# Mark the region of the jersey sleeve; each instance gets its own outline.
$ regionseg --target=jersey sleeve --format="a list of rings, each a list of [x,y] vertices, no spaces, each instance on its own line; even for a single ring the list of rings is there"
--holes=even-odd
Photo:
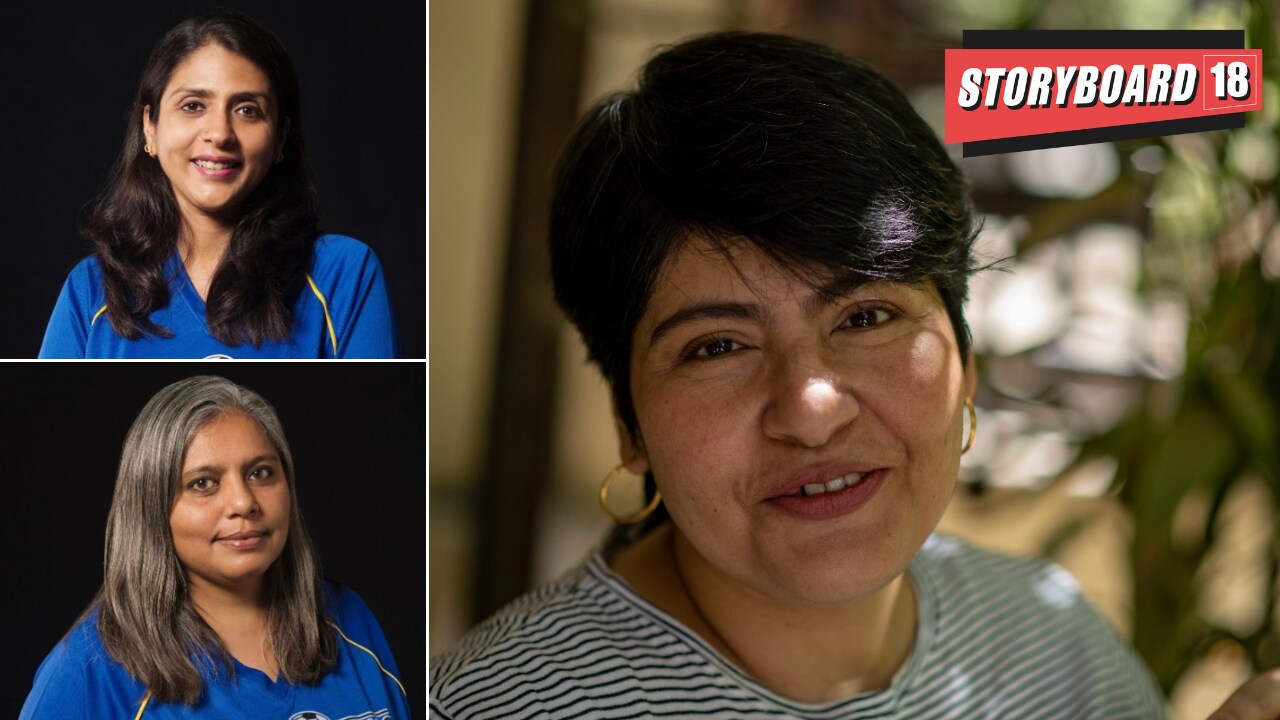
[[[42,663],[36,674],[32,689],[22,707],[18,720],[36,720],[40,718],[90,718],[91,714],[84,668],[79,666],[68,658],[66,644],[60,644]]]
[[[392,704],[392,718],[411,718],[406,692],[400,679],[400,672],[385,636],[375,616],[360,596],[348,588],[330,585],[331,612],[338,632],[337,640],[342,644],[350,645],[358,652],[369,653],[382,672],[388,696]]]
[[[43,720],[54,718],[61,720],[96,720],[104,718],[134,718],[148,696],[145,686],[111,658],[103,647],[96,631],[96,611],[79,623],[62,639],[37,670],[33,685],[19,716],[19,720]]]
[[[89,328],[99,308],[93,306],[97,293],[95,280],[96,266],[89,260],[85,260],[75,267],[69,275],[62,288],[50,318],[38,356],[40,358],[71,358],[80,359],[85,357]]]
[[[316,281],[327,291],[333,338],[337,348],[335,354],[331,344],[325,347],[326,356],[341,358],[383,359],[399,357],[399,342],[383,270],[375,253],[367,246],[354,239],[341,236],[324,236],[317,242]]]

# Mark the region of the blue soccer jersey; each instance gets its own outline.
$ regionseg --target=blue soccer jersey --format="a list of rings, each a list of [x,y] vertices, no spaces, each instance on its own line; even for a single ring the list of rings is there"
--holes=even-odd
[[[105,295],[97,256],[92,256],[79,263],[71,272],[55,305],[38,357],[47,358],[395,358],[398,346],[382,269],[376,255],[363,243],[341,235],[324,235],[315,241],[313,262],[304,287],[294,305],[294,325],[288,341],[228,346],[211,335],[206,322],[205,303],[191,283],[176,249],[167,263],[171,296],[168,306],[152,312],[150,319],[173,334],[167,338],[147,334],[135,341],[118,336],[107,319]]]
[[[329,611],[338,645],[337,664],[316,684],[288,684],[282,678],[272,682],[264,673],[236,662],[234,678],[224,671],[218,677],[206,677],[203,699],[195,707],[155,701],[147,688],[106,653],[96,628],[97,611],[75,626],[42,663],[18,720],[94,718],[104,720],[175,720],[181,718],[252,718],[256,720],[407,720],[410,716],[398,670],[380,626],[363,600],[349,589],[329,585]]]

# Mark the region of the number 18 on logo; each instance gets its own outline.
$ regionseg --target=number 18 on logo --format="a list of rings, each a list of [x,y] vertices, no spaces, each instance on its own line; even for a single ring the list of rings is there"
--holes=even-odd
[[[1216,109],[1232,107],[1252,107],[1259,103],[1260,88],[1256,87],[1260,78],[1260,74],[1256,57],[1249,55],[1204,55],[1206,89],[1204,104],[1205,109]]]

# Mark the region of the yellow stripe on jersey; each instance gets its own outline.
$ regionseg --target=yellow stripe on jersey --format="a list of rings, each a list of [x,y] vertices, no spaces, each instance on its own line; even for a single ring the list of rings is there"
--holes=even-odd
[[[144,711],[152,696],[152,691],[148,690],[142,700],[139,708],[134,720],[139,720],[142,716]]]
[[[338,349],[336,341],[336,337],[327,305],[327,301],[309,274],[305,276],[314,295],[318,298],[321,303],[329,336],[335,357],[338,355]]]
[[[329,624],[336,630],[343,640],[352,645],[369,654],[375,661],[382,672],[393,680],[400,689],[402,693],[407,697],[407,693],[400,681],[383,666],[375,653],[366,647],[353,641],[345,635],[339,626],[330,621]]]
[[[338,352],[336,338],[336,334],[333,327],[326,299],[318,288],[309,274],[305,277],[313,293],[321,303],[329,337],[335,357]],[[107,305],[105,303],[92,317],[90,324],[92,326],[96,321],[107,309]]]
[[[374,660],[382,672],[394,681],[404,695],[407,697],[407,693],[399,679],[397,678],[384,667],[375,653],[366,647],[350,639],[335,623],[329,622],[329,623],[347,643],[369,654]],[[152,696],[152,691],[148,690],[141,702],[138,711],[133,720],[140,720]]]

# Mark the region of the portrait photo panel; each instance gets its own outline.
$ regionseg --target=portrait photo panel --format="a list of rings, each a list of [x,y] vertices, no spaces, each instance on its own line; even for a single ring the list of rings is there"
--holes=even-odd
[[[293,458],[295,498],[317,553],[323,578],[359,594],[380,623],[414,715],[425,718],[425,477],[425,366],[417,362],[341,363],[0,363],[0,423],[4,436],[3,468],[13,513],[0,527],[0,562],[10,590],[4,595],[3,629],[10,652],[0,715],[16,718],[41,663],[92,602],[104,579],[104,539],[126,435],[152,396],[176,382],[201,375],[217,375],[261,395],[275,409]]]
[[[305,168],[316,190],[319,233],[349,236],[366,245],[381,263],[400,358],[425,358],[426,172],[425,34],[421,7],[411,4],[204,2],[144,0],[126,7],[117,3],[62,2],[13,5],[0,9],[0,20],[9,39],[0,50],[0,87],[11,101],[0,115],[0,127],[10,139],[7,162],[20,170],[3,183],[0,205],[9,221],[8,264],[17,270],[4,285],[0,314],[8,330],[0,337],[0,358],[34,358],[40,350],[64,281],[77,264],[95,252],[82,228],[113,183],[110,171],[123,151],[145,159],[141,143],[126,143],[126,130],[143,117],[131,106],[150,53],[167,31],[192,16],[220,6],[245,13],[280,40],[298,75],[301,121],[293,124],[283,144],[304,136]],[[342,301],[328,298],[336,325]]]

